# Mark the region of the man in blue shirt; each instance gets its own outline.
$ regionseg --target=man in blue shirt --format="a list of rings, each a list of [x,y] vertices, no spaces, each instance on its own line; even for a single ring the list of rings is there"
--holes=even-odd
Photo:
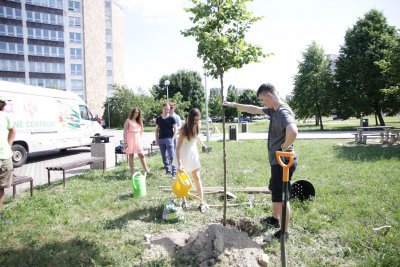
[[[162,113],[156,120],[155,140],[155,144],[159,146],[162,157],[163,162],[165,169],[167,175],[171,175],[173,179],[176,174],[176,167],[172,165],[172,163],[175,151],[174,146],[174,140],[176,136],[177,132],[177,126],[175,118],[169,114],[170,109],[170,105],[167,103],[165,103],[162,108]]]

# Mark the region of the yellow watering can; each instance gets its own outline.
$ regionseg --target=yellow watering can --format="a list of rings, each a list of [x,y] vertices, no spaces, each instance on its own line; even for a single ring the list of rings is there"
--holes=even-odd
[[[172,191],[174,192],[176,196],[180,198],[187,197],[194,198],[198,198],[198,196],[193,195],[189,193],[189,192],[192,187],[192,183],[189,177],[186,173],[186,172],[182,170],[178,170],[176,177],[176,178],[172,184]]]

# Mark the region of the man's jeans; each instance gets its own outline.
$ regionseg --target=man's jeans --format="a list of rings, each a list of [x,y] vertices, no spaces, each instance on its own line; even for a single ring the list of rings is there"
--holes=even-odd
[[[163,162],[166,172],[170,172],[172,176],[175,176],[176,172],[176,166],[172,165],[172,163],[175,151],[174,150],[174,142],[172,138],[166,138],[162,139],[159,139],[158,142]]]

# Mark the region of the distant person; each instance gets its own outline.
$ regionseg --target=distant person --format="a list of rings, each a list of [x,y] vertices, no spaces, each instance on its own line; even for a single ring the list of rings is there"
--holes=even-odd
[[[125,153],[128,155],[128,162],[132,175],[135,171],[134,164],[134,154],[138,154],[143,168],[148,175],[152,174],[149,169],[147,165],[142,144],[142,137],[144,129],[143,126],[142,114],[139,108],[136,107],[131,110],[129,117],[126,120],[124,124],[123,136]]]
[[[2,212],[4,199],[5,189],[10,187],[13,181],[13,166],[12,157],[13,153],[11,147],[14,141],[16,135],[16,131],[13,122],[4,110],[7,101],[4,97],[0,97],[0,221],[2,218]]]
[[[268,137],[268,148],[269,162],[271,166],[271,176],[269,184],[269,188],[272,196],[272,216],[262,219],[261,222],[268,225],[276,228],[280,228],[282,209],[282,192],[283,184],[282,177],[283,169],[278,163],[275,155],[276,151],[294,151],[293,144],[297,137],[298,131],[295,121],[295,117],[293,112],[289,106],[280,99],[278,93],[272,84],[262,84],[257,91],[257,96],[266,107],[264,108],[251,105],[247,105],[230,102],[225,102],[223,106],[233,107],[245,112],[253,114],[267,114],[270,118]],[[295,153],[295,160],[292,166],[289,170],[289,180],[292,176],[297,166],[297,156]],[[287,203],[286,229],[287,231],[291,212],[290,207],[290,203]],[[282,233],[279,230],[271,237],[279,239]],[[288,164],[289,159],[285,158],[285,164]],[[288,232],[283,236],[288,239]]]
[[[185,123],[181,129],[179,137],[177,144],[176,154],[173,163],[180,170],[184,170],[191,173],[196,187],[197,193],[200,199],[200,206],[198,207],[199,211],[203,213],[207,211],[208,207],[205,203],[203,197],[203,188],[202,183],[200,177],[200,169],[201,165],[197,146],[197,142],[201,144],[203,151],[207,150],[206,149],[205,145],[199,137],[201,113],[197,108],[192,108],[189,113],[188,117]],[[189,208],[185,198],[182,204],[185,209]]]
[[[177,133],[177,127],[175,118],[169,114],[170,109],[170,105],[168,103],[164,103],[162,109],[162,114],[157,117],[156,121],[155,140],[155,144],[159,146],[162,157],[163,162],[166,173],[166,175],[171,175],[172,178],[174,178],[176,174],[176,167],[172,165],[173,158],[175,153],[174,148],[174,140]]]
[[[176,150],[177,137],[179,133],[179,131],[182,126],[182,124],[181,119],[179,115],[175,113],[177,105],[173,102],[170,102],[170,109],[169,114],[175,118],[177,127],[177,131],[178,133],[174,139],[174,150]]]

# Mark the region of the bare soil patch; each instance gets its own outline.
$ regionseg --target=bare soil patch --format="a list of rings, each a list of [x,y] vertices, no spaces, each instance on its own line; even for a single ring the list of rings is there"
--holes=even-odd
[[[150,260],[159,259],[163,257],[192,259],[197,266],[211,266],[218,263],[224,266],[259,266],[257,260],[263,253],[261,245],[255,242],[250,236],[253,236],[259,232],[258,227],[250,221],[242,220],[239,221],[229,220],[226,227],[218,223],[211,223],[196,229],[192,229],[189,233],[178,232],[175,230],[170,230],[151,236],[147,236],[147,246],[143,258],[145,262]]]

